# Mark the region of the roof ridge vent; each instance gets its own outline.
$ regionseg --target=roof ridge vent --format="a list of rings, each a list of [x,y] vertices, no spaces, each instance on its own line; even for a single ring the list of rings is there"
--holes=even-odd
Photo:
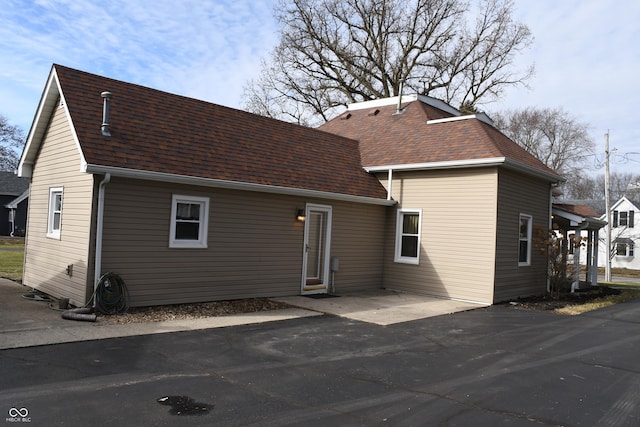
[[[103,107],[103,117],[102,121],[101,130],[103,136],[111,136],[110,129],[109,118],[110,104],[110,100],[112,96],[112,93],[108,91],[101,92],[101,96],[104,100]]]
[[[379,108],[374,110],[368,113],[368,116],[375,116],[379,114],[380,112]]]

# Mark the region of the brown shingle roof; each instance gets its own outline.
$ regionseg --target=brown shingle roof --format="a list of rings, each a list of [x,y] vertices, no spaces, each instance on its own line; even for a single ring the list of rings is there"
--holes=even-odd
[[[179,175],[199,178],[230,181],[384,199],[387,195],[377,179],[363,170],[357,141],[213,104],[87,73],[58,65],[53,65],[87,164]],[[109,121],[112,136],[106,137],[101,134],[103,91],[110,91],[112,95]]]
[[[319,129],[360,141],[362,161],[365,167],[479,160],[497,158],[504,158],[545,174],[556,175],[553,171],[489,124],[475,118],[426,124],[428,120],[456,117],[449,113],[441,110],[418,99],[403,105],[402,114],[396,114],[396,106],[390,105],[375,107],[380,111],[375,115],[370,115],[368,109],[351,109],[323,125]]]
[[[600,215],[594,209],[587,205],[579,205],[559,203],[553,203],[553,207],[568,213],[575,214],[575,215],[587,218],[589,217],[594,218],[598,218]]]

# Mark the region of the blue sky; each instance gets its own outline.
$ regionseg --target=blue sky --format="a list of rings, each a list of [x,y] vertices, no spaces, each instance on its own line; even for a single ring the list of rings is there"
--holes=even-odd
[[[277,28],[271,13],[274,1],[236,0],[113,0],[102,2],[83,0],[4,0],[0,13],[0,113],[27,131],[30,126],[52,62],[90,72],[232,107],[242,108],[242,90],[246,80],[258,76],[261,57],[266,57],[277,40]],[[488,112],[510,108],[537,107],[561,107],[591,126],[591,134],[597,145],[598,160],[603,161],[604,135],[609,129],[613,171],[640,173],[640,154],[624,154],[640,152],[640,24],[640,2],[633,0],[515,0],[515,17],[529,26],[535,38],[533,46],[518,59],[519,66],[535,63],[536,74],[527,88],[511,88],[502,100],[484,107]],[[603,172],[601,165],[594,163],[594,172]]]

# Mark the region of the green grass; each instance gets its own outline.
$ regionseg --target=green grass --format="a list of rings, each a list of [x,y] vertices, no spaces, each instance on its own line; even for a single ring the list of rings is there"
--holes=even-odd
[[[609,295],[589,302],[562,307],[555,310],[556,312],[561,314],[576,315],[602,308],[613,305],[629,301],[636,298],[640,297],[640,288],[629,286],[628,288],[623,290],[619,295]]]
[[[24,255],[24,243],[11,243],[10,245],[0,244],[0,277],[4,277],[19,281],[22,277]],[[9,250],[2,250],[5,248],[12,248]]]

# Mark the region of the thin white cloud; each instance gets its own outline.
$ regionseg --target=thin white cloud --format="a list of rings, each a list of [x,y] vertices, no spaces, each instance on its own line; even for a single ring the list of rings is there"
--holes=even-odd
[[[10,118],[23,124],[32,118],[44,81],[52,63],[58,63],[103,75],[239,108],[243,84],[258,72],[260,55],[268,52],[276,41],[276,31],[271,12],[271,2],[200,0],[176,1],[121,1],[99,2],[83,0],[43,0],[35,2],[10,1],[0,12],[0,55],[11,60],[0,69],[0,112],[10,109],[8,101],[21,93],[33,104],[27,118],[23,112]]]

